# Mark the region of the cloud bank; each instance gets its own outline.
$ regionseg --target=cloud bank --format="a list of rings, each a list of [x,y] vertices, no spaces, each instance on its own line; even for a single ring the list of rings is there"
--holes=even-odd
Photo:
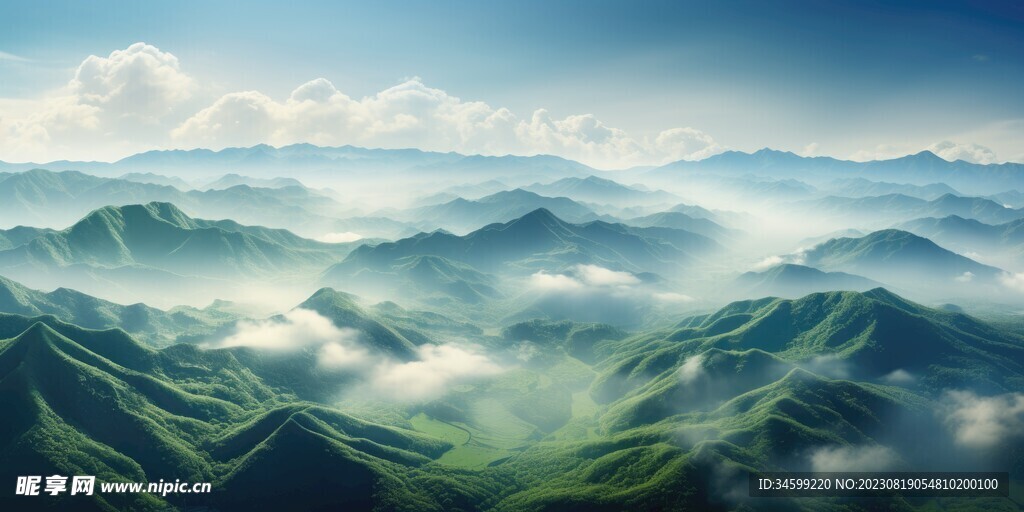
[[[703,131],[688,127],[669,128],[651,137],[637,137],[585,113],[558,118],[541,108],[523,115],[479,101],[465,100],[412,78],[361,99],[345,94],[324,78],[316,78],[297,86],[287,98],[275,98],[255,89],[214,96],[188,73],[173,54],[141,42],[105,56],[88,56],[78,67],[65,86],[12,113],[0,116],[0,152],[5,160],[111,159],[147,149],[204,147],[214,149],[265,143],[277,146],[306,142],[321,145],[352,145],[387,148],[408,148],[490,155],[519,154],[553,154],[601,167],[623,167],[664,163],[682,159],[701,159],[726,149]]]
[[[969,391],[949,391],[943,397],[946,423],[952,428],[957,443],[970,448],[990,448],[995,447],[1013,437],[1020,437],[1024,431],[1024,393],[1011,393],[985,397]]]
[[[359,331],[348,328],[339,328],[329,319],[311,310],[295,309],[277,318],[258,321],[242,321],[237,324],[234,332],[213,346],[217,348],[244,347],[281,353],[311,348],[315,350],[317,367],[325,370],[350,372],[360,377],[361,385],[353,387],[353,393],[373,396],[392,401],[415,402],[441,397],[454,385],[499,373],[503,370],[485,354],[474,351],[471,347],[427,344],[416,348],[416,359],[409,361],[397,361],[373,352],[361,343]]]
[[[816,472],[828,472],[861,471],[866,472],[892,470],[898,461],[898,456],[890,448],[879,445],[866,445],[864,446],[847,446],[825,447],[815,450],[810,456],[812,470]]]

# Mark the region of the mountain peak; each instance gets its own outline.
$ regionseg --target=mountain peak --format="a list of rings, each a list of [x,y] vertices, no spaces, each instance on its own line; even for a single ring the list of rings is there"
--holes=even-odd
[[[17,336],[16,340],[46,340],[53,336],[60,336],[58,333],[45,323],[41,321],[35,321],[30,327]]]
[[[943,163],[950,163],[944,159],[933,152],[929,150],[924,150],[915,154],[909,155],[903,158],[911,160],[924,162]]]
[[[563,222],[549,210],[543,207],[532,211],[511,222],[518,223],[524,222],[531,223],[535,223],[547,225],[559,225]]]

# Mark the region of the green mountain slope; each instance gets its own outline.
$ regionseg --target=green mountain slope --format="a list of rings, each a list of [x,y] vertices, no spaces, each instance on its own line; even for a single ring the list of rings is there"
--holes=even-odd
[[[893,229],[874,232],[860,238],[836,238],[818,245],[803,254],[806,265],[832,270],[851,272],[894,284],[909,284],[919,286],[952,286],[957,278],[969,277],[973,280],[992,283],[1003,271],[997,268],[985,265],[942,248],[931,241],[908,232]]]
[[[165,311],[139,303],[126,306],[103,300],[71,289],[59,288],[51,292],[33,290],[8,279],[0,277],[0,312],[29,316],[52,315],[66,322],[93,329],[120,328],[148,343],[157,346],[168,345],[176,340],[198,337],[211,334],[237,319],[235,314],[214,308],[200,309],[180,307]]]

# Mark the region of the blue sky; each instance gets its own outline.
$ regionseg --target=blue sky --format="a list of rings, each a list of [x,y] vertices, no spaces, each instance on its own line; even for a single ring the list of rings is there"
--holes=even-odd
[[[467,101],[482,101],[494,110],[505,108],[527,122],[535,110],[544,108],[555,122],[584,114],[627,134],[642,150],[631,147],[638,164],[687,153],[651,149],[662,131],[685,127],[709,136],[717,148],[752,150],[765,146],[799,152],[863,158],[915,151],[949,140],[965,155],[983,155],[972,144],[990,149],[996,161],[1024,159],[1024,28],[1024,8],[993,3],[891,2],[517,2],[3,2],[0,7],[0,97],[0,118],[17,119],[34,102],[59,96],[88,55],[103,57],[141,41],[177,58],[178,70],[193,79],[196,90],[162,121],[168,132],[227,93],[253,90],[281,103],[299,86],[322,76],[351,99],[370,97],[417,76],[424,86]],[[149,141],[111,144],[108,157],[142,148],[245,143],[253,137],[174,138],[154,128]],[[519,142],[493,149],[543,150],[622,166],[631,160],[546,143],[531,146]],[[78,150],[67,129],[47,126],[49,141],[70,137],[53,156],[73,158]],[[417,142],[414,135],[381,139],[381,145]],[[423,142],[428,149],[442,149],[436,140]],[[473,150],[465,140],[451,149]],[[352,141],[373,144],[377,138]]]

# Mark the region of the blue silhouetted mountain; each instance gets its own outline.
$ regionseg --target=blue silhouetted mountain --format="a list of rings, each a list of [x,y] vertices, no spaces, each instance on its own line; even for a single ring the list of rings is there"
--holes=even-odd
[[[993,282],[1003,271],[997,268],[985,265],[940,247],[930,240],[905,231],[891,229],[874,232],[860,238],[836,238],[818,245],[804,253],[804,264],[825,269],[851,272],[888,283],[903,285],[950,287],[956,284],[956,280],[989,283]]]
[[[986,254],[1001,253],[1017,258],[1024,254],[1024,219],[1015,220],[1007,223],[995,225],[986,224],[976,220],[952,215],[941,218],[922,218],[901,224],[898,228],[935,240],[944,245],[960,251]]]
[[[187,191],[193,189],[193,185],[177,177],[157,174],[149,172],[135,172],[121,175],[117,179],[142,183],[173,187],[183,191]]]
[[[411,221],[426,222],[449,229],[463,231],[474,230],[489,224],[507,222],[541,208],[548,210],[560,217],[575,222],[579,222],[599,219],[598,215],[585,206],[566,197],[546,197],[521,189],[495,193],[474,201],[458,198],[443,204],[417,208],[406,212],[403,217]]]
[[[739,232],[722,226],[706,217],[694,217],[678,211],[667,211],[630,219],[623,222],[627,224],[639,227],[654,227],[679,229],[699,234],[718,241],[726,240],[738,236]]]
[[[680,200],[679,196],[663,191],[645,191],[626,186],[614,181],[594,176],[583,178],[570,177],[546,184],[535,183],[522,189],[549,197],[567,197],[580,201],[602,204],[622,204],[631,205],[645,204],[676,203]]]
[[[116,206],[154,202],[170,202],[198,216],[209,218],[232,218],[248,224],[268,225],[273,227],[298,229],[302,232],[319,234],[330,231],[333,221],[351,211],[331,199],[302,187],[290,186],[279,188],[257,188],[246,185],[237,185],[226,189],[201,191],[195,190],[183,191],[171,186],[120,179],[97,177],[73,171],[55,172],[36,169],[0,177],[0,215],[8,226],[17,224],[41,226],[66,227],[92,210],[109,205]]]
[[[0,230],[0,250],[10,249],[24,244],[42,235],[54,232],[52,229],[28,227],[26,226],[17,226],[13,228],[5,230]]]
[[[301,238],[287,231],[240,225],[232,221],[209,221],[190,218],[169,202],[117,207],[106,207],[94,211],[67,229],[38,236],[22,246],[0,252],[0,265],[7,268],[23,265],[37,265],[45,267],[63,267],[80,264],[109,268],[132,265],[142,265],[186,275],[217,277],[236,276],[256,276],[293,272],[298,269],[328,264],[347,251],[338,245],[321,243]]]
[[[274,178],[256,178],[230,173],[219,178],[200,187],[205,190],[217,190],[226,189],[241,185],[257,188],[275,188],[297,187],[304,188],[304,186],[300,181],[293,178],[276,177]]]
[[[742,289],[743,296],[750,297],[776,296],[786,298],[795,298],[817,292],[836,291],[864,291],[878,287],[880,283],[860,276],[839,272],[823,272],[817,269],[801,265],[789,264],[782,264],[760,272],[748,272],[741,275],[736,279],[735,284]]]
[[[888,194],[890,195],[850,198],[832,196],[815,200],[796,203],[794,206],[797,211],[817,216],[841,219],[855,218],[860,222],[880,222],[888,224],[924,217],[942,217],[954,215],[995,224],[1004,223],[1024,217],[1024,211],[1008,208],[992,200],[978,197],[962,197],[951,194],[946,194],[930,201],[900,194]]]
[[[926,200],[933,200],[948,194],[959,196],[964,195],[944,183],[936,183],[924,185],[904,184],[874,181],[861,178],[842,178],[830,182],[827,187],[834,195],[844,197],[866,197],[896,194],[920,198]]]
[[[458,236],[445,232],[424,233],[395,242],[357,248],[342,262],[329,269],[325,275],[352,275],[364,268],[377,269],[393,266],[400,260],[412,256],[437,256],[453,261],[467,264],[485,272],[519,273],[540,270],[554,270],[577,264],[593,264],[633,271],[678,271],[702,256],[720,250],[720,246],[706,237],[685,231],[666,228],[640,228],[597,221],[580,224],[565,222],[547,209],[538,209],[509,222],[489,225],[463,236]]]
[[[368,296],[389,296],[416,297],[423,300],[440,304],[453,299],[458,302],[474,304],[502,297],[502,293],[497,290],[497,279],[481,272],[464,263],[459,263],[442,257],[430,255],[412,255],[392,261],[380,262],[376,265],[363,267],[353,273],[350,266],[341,264],[333,266],[324,273],[321,280],[324,284],[346,288]]]
[[[938,183],[944,183],[958,190],[970,193],[997,193],[1010,189],[1024,189],[1024,164],[1014,163],[992,164],[975,164],[960,160],[949,162],[929,151],[892,159],[863,162],[846,161],[828,157],[802,157],[792,153],[772,150],[766,148],[752,153],[729,151],[698,161],[682,161],[671,163],[647,172],[648,177],[672,177],[675,173],[698,172],[711,172],[729,175],[759,175],[779,179],[806,179],[810,176],[820,180],[858,177],[876,181],[908,183],[923,186]]]

